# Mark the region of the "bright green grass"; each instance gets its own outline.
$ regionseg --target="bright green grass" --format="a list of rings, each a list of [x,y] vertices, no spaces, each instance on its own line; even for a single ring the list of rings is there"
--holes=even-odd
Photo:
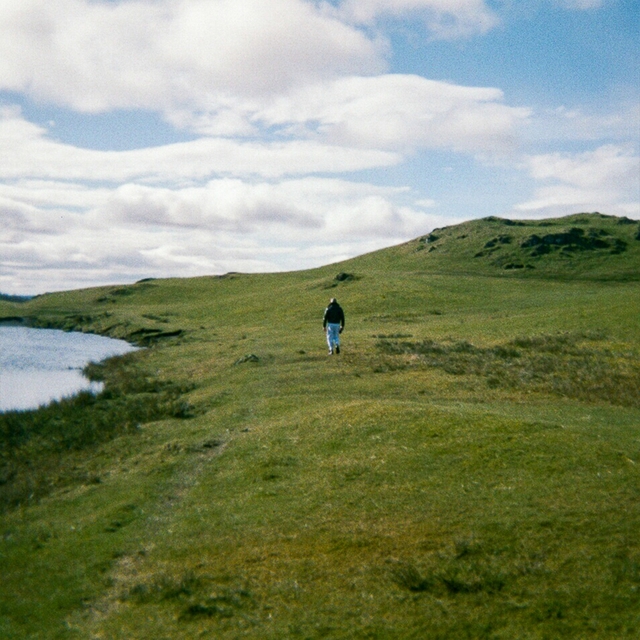
[[[83,328],[122,337],[183,330],[180,336],[161,338],[139,357],[141,375],[182,390],[194,417],[168,418],[144,424],[136,431],[59,455],[60,480],[44,495],[3,513],[0,531],[0,638],[389,638],[635,638],[640,624],[640,412],[637,389],[615,395],[566,395],[539,366],[560,334],[575,341],[578,356],[558,351],[554,361],[577,389],[582,374],[594,386],[594,370],[606,378],[628,372],[627,384],[638,384],[640,282],[622,280],[494,277],[429,272],[413,263],[423,254],[406,246],[337,265],[300,273],[159,281],[42,296],[27,304],[1,303],[0,315],[31,315],[43,324]],[[328,358],[320,323],[322,311],[330,296],[337,296],[348,314],[342,355]],[[518,362],[521,383],[482,373],[482,358],[515,341],[526,357]],[[383,344],[473,345],[462,371],[447,373],[447,365],[461,366],[457,353],[445,351],[442,362],[429,363],[417,348],[382,349]],[[338,271],[354,273],[356,280],[337,283]],[[566,364],[577,356],[585,370]],[[253,353],[260,361],[235,363]],[[505,367],[501,358],[486,365]]]

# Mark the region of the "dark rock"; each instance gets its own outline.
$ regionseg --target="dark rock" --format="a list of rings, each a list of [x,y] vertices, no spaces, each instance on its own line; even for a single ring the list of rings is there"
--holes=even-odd
[[[485,248],[491,248],[495,247],[500,244],[510,244],[512,241],[512,236],[502,235],[488,241],[485,245]]]
[[[537,256],[546,254],[553,250],[561,249],[565,251],[579,251],[603,249],[611,249],[615,252],[620,253],[626,249],[626,243],[620,240],[615,240],[612,247],[612,242],[606,238],[610,235],[603,229],[590,229],[588,235],[583,228],[573,227],[569,231],[541,236],[534,234],[521,243],[521,248],[533,248],[531,255]]]
[[[339,282],[351,281],[355,279],[355,275],[343,272],[340,272],[340,273],[336,275],[335,280]]]

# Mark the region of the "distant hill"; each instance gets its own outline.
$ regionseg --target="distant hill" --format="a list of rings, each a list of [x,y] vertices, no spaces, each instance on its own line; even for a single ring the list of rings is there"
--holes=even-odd
[[[426,235],[399,246],[369,254],[353,261],[353,267],[369,265],[380,267],[381,262],[391,269],[429,271],[437,273],[460,273],[475,275],[570,279],[619,280],[626,281],[640,280],[640,221],[597,213],[582,213],[554,219],[520,221],[490,217],[434,230]]]
[[[26,302],[33,298],[31,296],[25,296],[6,294],[0,293],[0,300],[19,303]]]

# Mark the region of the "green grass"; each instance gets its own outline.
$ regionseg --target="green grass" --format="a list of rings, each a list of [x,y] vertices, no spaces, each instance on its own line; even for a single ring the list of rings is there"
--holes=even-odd
[[[607,238],[608,247],[573,251],[573,265],[552,251],[537,256],[536,270],[504,269],[474,255],[504,227],[527,238],[545,231],[491,220],[440,231],[448,262],[420,240],[340,264],[305,272],[154,281],[41,296],[24,303],[0,302],[0,316],[30,316],[38,325],[76,328],[137,340],[150,348],[93,370],[106,384],[106,394],[88,408],[78,401],[58,420],[60,407],[23,416],[24,440],[3,440],[5,463],[20,464],[21,476],[6,474],[0,492],[7,497],[31,471],[46,489],[28,499],[6,501],[0,532],[0,638],[450,638],[635,638],[640,624],[640,520],[639,293],[633,224],[613,218],[583,217],[586,237]],[[323,307],[335,295],[348,313],[342,355],[328,358],[320,323]],[[143,399],[161,413],[128,420]],[[629,233],[626,250],[616,254],[613,233]],[[579,224],[573,219],[548,222],[555,231]],[[604,227],[611,236],[589,236],[589,224]],[[99,415],[115,416],[96,430]]]
[[[90,364],[84,370],[91,379],[106,383],[105,391],[96,396],[90,392],[82,392],[71,398],[65,398],[33,411],[6,411],[0,415],[0,512],[33,502],[55,489],[79,480],[100,483],[100,477],[95,475],[87,477],[85,473],[76,478],[74,460],[83,458],[101,443],[122,434],[134,432],[144,424],[167,417],[190,418],[194,409],[180,396],[190,389],[190,385],[179,385],[155,380],[147,375],[141,365],[141,359],[122,356],[110,360],[103,364]]]

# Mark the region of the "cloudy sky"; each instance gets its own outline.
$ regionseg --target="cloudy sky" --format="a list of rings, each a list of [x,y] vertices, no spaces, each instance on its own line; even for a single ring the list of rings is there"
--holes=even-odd
[[[490,215],[518,218],[541,218],[592,210],[640,219],[640,13],[636,0],[55,0],[0,0],[0,292],[30,294],[157,277],[302,269],[318,266],[411,239],[434,228]]]

